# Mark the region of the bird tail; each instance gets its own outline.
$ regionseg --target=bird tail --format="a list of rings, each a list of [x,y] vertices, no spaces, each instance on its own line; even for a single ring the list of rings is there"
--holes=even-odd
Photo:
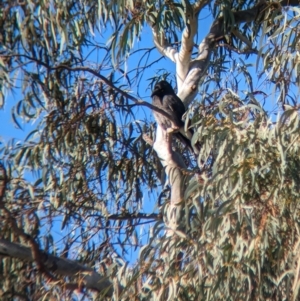
[[[190,129],[188,132],[184,132],[182,128],[176,135],[176,136],[182,143],[188,147],[191,152],[195,154],[196,157],[200,152],[200,147],[199,147],[196,145],[193,146],[191,142],[192,137],[193,135],[193,133]]]

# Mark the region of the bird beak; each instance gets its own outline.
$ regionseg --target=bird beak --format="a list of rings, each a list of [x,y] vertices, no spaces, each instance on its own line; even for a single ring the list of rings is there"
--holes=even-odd
[[[161,89],[158,87],[154,87],[154,91],[153,89],[151,96],[152,97],[155,95],[157,95],[157,92]]]

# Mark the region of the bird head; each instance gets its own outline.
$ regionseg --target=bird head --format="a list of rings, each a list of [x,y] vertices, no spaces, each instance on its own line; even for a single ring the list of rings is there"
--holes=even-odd
[[[163,81],[158,82],[155,86],[153,91],[151,95],[152,97],[156,95],[157,96],[161,97],[168,94],[175,94],[175,93],[172,87],[167,81],[163,80]]]

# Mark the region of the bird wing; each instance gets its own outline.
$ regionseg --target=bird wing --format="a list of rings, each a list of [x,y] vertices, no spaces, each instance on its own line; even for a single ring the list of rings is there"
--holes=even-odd
[[[176,94],[172,95],[165,95],[163,99],[163,103],[168,105],[169,109],[174,112],[177,112],[177,114],[182,116],[185,112],[186,111],[183,103],[180,99]]]
[[[184,105],[180,99],[176,94],[171,94],[169,95],[165,95],[163,99],[163,105],[165,106],[165,110],[171,114],[175,120],[176,126],[182,127],[183,125],[182,117],[186,110],[185,109]]]
[[[164,130],[167,130],[170,126],[171,128],[172,124],[169,118],[166,117],[158,112],[154,110],[153,109],[153,114],[156,121]],[[168,110],[162,102],[162,100],[159,96],[155,95],[153,95],[152,98],[152,104],[158,108],[162,109],[163,110],[171,115],[170,111]]]
[[[159,96],[154,95],[152,98],[152,104],[157,107],[161,108],[162,106],[162,102]]]

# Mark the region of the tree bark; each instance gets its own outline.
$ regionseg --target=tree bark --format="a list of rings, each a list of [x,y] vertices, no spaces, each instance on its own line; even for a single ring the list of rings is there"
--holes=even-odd
[[[61,276],[79,276],[81,281],[83,281],[84,285],[87,289],[91,289],[103,293],[106,297],[111,297],[113,293],[113,285],[109,278],[101,275],[97,273],[94,269],[87,267],[76,261],[71,260],[58,257],[45,253],[42,260],[45,267],[54,273]],[[20,244],[10,242],[4,239],[0,239],[0,256],[7,256],[12,258],[16,258],[21,260],[30,262],[34,262],[34,259],[32,255],[31,248],[26,247]],[[82,286],[81,283],[78,283],[78,287]]]

